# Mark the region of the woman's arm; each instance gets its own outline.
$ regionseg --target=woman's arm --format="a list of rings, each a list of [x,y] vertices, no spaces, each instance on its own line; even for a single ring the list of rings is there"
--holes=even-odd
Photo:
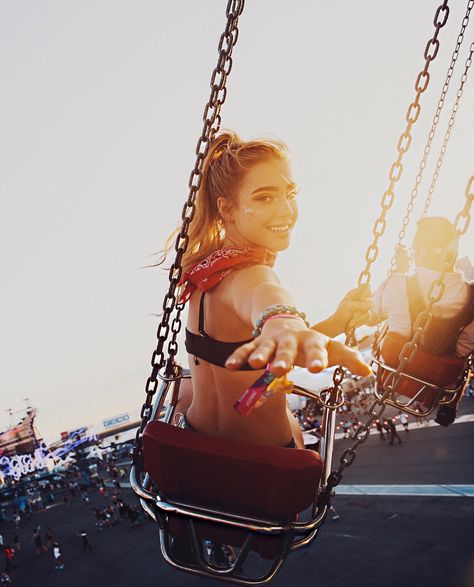
[[[370,286],[363,285],[349,291],[339,304],[334,314],[325,320],[311,327],[331,337],[337,336],[342,333],[358,327],[364,324],[370,325],[373,320],[373,311],[374,304],[371,298]]]
[[[237,370],[247,361],[254,369],[261,369],[271,362],[270,371],[278,377],[289,371],[294,364],[305,367],[312,372],[318,372],[329,366],[341,364],[355,374],[367,375],[372,372],[357,352],[313,329],[307,327],[303,319],[275,318],[264,322],[261,335],[251,342],[238,348],[227,360],[226,367],[232,370]],[[295,305],[291,295],[283,288],[272,270],[262,266],[256,266],[233,273],[226,281],[226,294],[236,314],[245,322],[253,325],[263,311],[270,306],[277,304]]]

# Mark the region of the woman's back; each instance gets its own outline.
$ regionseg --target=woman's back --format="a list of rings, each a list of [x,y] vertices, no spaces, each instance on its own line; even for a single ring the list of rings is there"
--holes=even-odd
[[[248,416],[241,416],[233,407],[235,403],[263,372],[263,370],[233,371],[212,364],[202,359],[189,355],[189,362],[193,384],[193,402],[186,416],[190,425],[201,432],[251,442],[276,446],[284,446],[290,443],[292,436],[291,428],[285,415],[286,409],[286,395],[276,394]],[[204,327],[207,335],[216,340],[230,342],[247,340],[251,338],[252,325],[244,323],[235,312],[231,301],[236,292],[231,295],[229,290],[238,286],[237,272],[206,293],[204,301]],[[202,294],[198,291],[191,297],[189,309],[188,330],[198,335],[199,309]],[[242,296],[249,295],[249,291],[241,291]]]

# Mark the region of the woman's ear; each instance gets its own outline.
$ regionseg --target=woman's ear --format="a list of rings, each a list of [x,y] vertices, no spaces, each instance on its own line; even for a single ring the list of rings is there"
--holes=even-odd
[[[228,199],[220,196],[217,200],[217,205],[219,213],[221,217],[225,223],[233,223],[232,206],[232,202]]]

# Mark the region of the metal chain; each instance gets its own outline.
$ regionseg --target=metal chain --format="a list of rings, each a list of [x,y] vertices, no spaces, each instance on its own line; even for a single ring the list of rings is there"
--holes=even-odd
[[[225,101],[227,92],[226,83],[232,68],[232,51],[238,39],[238,20],[243,11],[245,0],[228,0],[226,11],[227,23],[218,43],[218,62],[212,74],[210,84],[211,92],[203,114],[203,128],[195,149],[196,160],[188,182],[189,190],[188,197],[182,211],[182,224],[175,242],[175,259],[169,271],[169,289],[164,299],[162,317],[157,333],[157,345],[152,355],[151,362],[152,370],[145,387],[146,398],[140,412],[141,424],[137,431],[133,459],[136,466],[141,466],[142,434],[152,412],[152,402],[158,386],[158,376],[163,367],[166,376],[173,376],[175,369],[175,357],[178,350],[177,336],[182,327],[181,314],[184,308],[184,304],[177,302],[176,291],[182,275],[182,258],[187,249],[189,241],[188,229],[195,213],[195,201],[197,192],[201,184],[203,165],[213,139],[221,124],[221,108]],[[164,346],[172,331],[167,350],[167,357],[165,357]],[[175,315],[170,325],[170,319],[175,311]]]
[[[429,68],[431,63],[437,56],[440,44],[438,37],[440,29],[446,25],[449,14],[448,0],[445,1],[437,8],[433,22],[435,28],[433,36],[428,41],[425,47],[424,54],[425,62],[423,70],[419,72],[415,84],[416,95],[414,100],[409,106],[405,118],[407,124],[404,132],[400,135],[397,145],[397,158],[390,167],[389,176],[390,183],[381,200],[381,211],[373,226],[373,240],[366,251],[365,258],[366,264],[358,279],[358,285],[370,285],[371,275],[371,267],[377,258],[379,253],[378,242],[384,233],[387,225],[386,216],[394,201],[395,197],[394,189],[401,176],[403,169],[402,161],[404,154],[408,151],[412,140],[411,129],[418,119],[421,111],[420,98],[427,88],[430,80]],[[334,399],[331,404],[336,405],[340,403],[340,391],[339,386],[344,377],[344,370],[339,366],[334,373],[332,395]],[[346,345],[354,339],[354,328],[346,336]]]
[[[391,275],[395,269],[397,253],[405,237],[407,228],[409,224],[411,215],[425,168],[442,110],[444,105],[445,99],[459,54],[460,49],[464,39],[465,31],[468,25],[471,11],[474,5],[474,0],[469,0],[467,4],[466,12],[462,21],[461,26],[446,77],[438,103],[436,111],[424,150],[422,159],[419,165],[418,171],[402,223],[402,227],[399,232],[398,241],[395,247],[393,255],[390,262],[390,267],[387,274],[387,280]]]
[[[418,315],[413,328],[414,332],[412,339],[403,346],[399,356],[400,362],[396,371],[391,374],[382,395],[374,401],[369,410],[369,417],[365,424],[359,426],[353,435],[354,443],[341,454],[339,467],[329,475],[324,497],[328,500],[334,487],[338,485],[342,479],[342,472],[355,461],[357,448],[367,440],[373,422],[381,416],[385,408],[385,402],[393,393],[407,364],[412,360],[418,349],[418,344],[422,339],[424,334],[432,319],[432,307],[439,302],[445,292],[446,286],[444,282],[446,273],[451,269],[451,263],[446,259],[443,269],[437,279],[432,283],[428,295],[428,304],[425,310]],[[462,236],[468,229],[471,219],[470,211],[474,200],[474,174],[469,180],[465,192],[465,203],[463,209],[457,214],[454,224],[457,237]]]
[[[465,64],[465,69],[462,75],[460,85],[457,92],[456,99],[454,103],[443,142],[433,175],[432,180],[424,206],[422,216],[426,216],[428,212],[436,185],[440,170],[450,137],[456,115],[463,92],[465,83],[468,75],[469,69],[471,65],[474,52],[474,42],[472,42],[470,48],[470,52]]]

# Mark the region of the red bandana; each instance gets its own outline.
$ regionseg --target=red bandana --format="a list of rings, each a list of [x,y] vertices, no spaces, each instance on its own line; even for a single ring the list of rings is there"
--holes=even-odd
[[[185,274],[180,283],[186,286],[180,298],[180,303],[187,302],[196,288],[203,292],[210,290],[234,270],[260,264],[273,267],[277,254],[263,247],[255,247],[235,245],[217,250],[198,262]]]

